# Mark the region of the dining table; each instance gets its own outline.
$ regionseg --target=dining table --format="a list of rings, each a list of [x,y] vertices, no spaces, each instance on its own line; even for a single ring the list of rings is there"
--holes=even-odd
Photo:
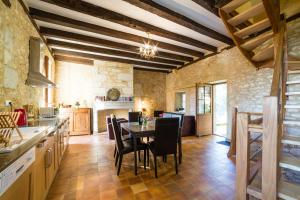
[[[134,154],[134,165],[135,175],[137,175],[137,143],[138,139],[147,137],[148,138],[154,137],[155,135],[155,120],[152,121],[148,121],[147,124],[140,124],[137,122],[129,122],[121,123],[121,129],[123,133],[123,129],[124,130],[129,133],[133,140]],[[179,164],[181,164],[182,158],[182,151],[181,132],[181,128],[179,128],[179,135],[178,142],[179,160]]]

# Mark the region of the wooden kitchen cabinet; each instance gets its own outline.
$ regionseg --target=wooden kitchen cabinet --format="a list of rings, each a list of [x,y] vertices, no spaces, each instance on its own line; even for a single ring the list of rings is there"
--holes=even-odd
[[[53,180],[55,176],[55,150],[54,139],[54,135],[49,135],[47,139],[47,143],[45,155],[45,159],[46,177],[46,187],[49,189]]]
[[[45,198],[47,190],[46,175],[45,160],[45,156],[47,144],[47,138],[46,138],[42,140],[36,145],[36,159],[34,165],[35,170],[34,183],[34,200],[42,200]]]
[[[61,108],[59,111],[59,115],[63,117],[69,117],[70,120],[69,125],[70,135],[82,135],[91,134],[92,132],[92,126],[91,109],[89,108],[80,108],[76,109],[68,108]]]
[[[85,109],[79,108],[81,109],[75,109],[73,112],[73,132],[70,134],[75,135],[90,134],[91,132],[91,116],[90,118],[91,112],[90,114],[90,109]]]
[[[33,192],[34,190],[33,181],[34,168],[33,163],[18,179],[18,180],[13,183],[9,188],[0,198],[0,200],[33,200]]]

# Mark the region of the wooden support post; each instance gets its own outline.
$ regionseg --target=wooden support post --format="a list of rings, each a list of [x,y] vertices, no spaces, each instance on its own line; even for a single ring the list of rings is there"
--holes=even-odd
[[[267,200],[277,200],[278,170],[278,164],[279,146],[280,130],[278,127],[278,110],[279,112],[278,103],[278,97],[272,96],[264,98],[263,111],[263,140],[262,163],[262,199]]]
[[[237,115],[237,119],[236,150],[236,199],[239,200],[247,200],[249,199],[249,195],[247,193],[247,188],[249,181],[249,177],[250,169],[249,162],[250,150],[248,127],[248,114],[244,113],[238,113]]]
[[[238,110],[237,107],[235,107],[233,108],[232,117],[232,124],[231,137],[231,141],[230,148],[227,154],[228,158],[229,157],[236,155],[236,133],[237,123],[236,125],[237,121],[237,114]]]

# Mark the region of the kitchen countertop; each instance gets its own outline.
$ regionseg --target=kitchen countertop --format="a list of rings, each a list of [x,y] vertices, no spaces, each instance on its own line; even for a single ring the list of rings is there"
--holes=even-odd
[[[48,127],[47,130],[39,134],[38,134],[31,138],[29,140],[22,144],[14,150],[10,152],[4,153],[0,153],[0,172],[2,171],[17,159],[31,148],[34,146],[43,138],[54,131],[56,131],[61,124],[65,122],[68,118],[64,118],[51,118],[39,119],[29,120],[28,123],[28,127]]]

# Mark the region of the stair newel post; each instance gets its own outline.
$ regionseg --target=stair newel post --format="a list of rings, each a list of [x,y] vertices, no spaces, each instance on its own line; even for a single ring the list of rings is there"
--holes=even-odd
[[[247,113],[237,113],[237,124],[236,145],[236,178],[236,199],[239,200],[247,200],[249,199],[249,195],[247,193],[247,187],[249,183],[250,165],[249,166],[250,160],[250,145],[249,140],[248,125],[248,121],[249,117]]]
[[[267,200],[277,200],[277,193],[279,174],[278,176],[279,165],[278,167],[279,159],[279,149],[281,130],[279,127],[279,111],[278,96],[270,96],[264,98],[263,109],[263,139],[262,162],[262,199]]]

